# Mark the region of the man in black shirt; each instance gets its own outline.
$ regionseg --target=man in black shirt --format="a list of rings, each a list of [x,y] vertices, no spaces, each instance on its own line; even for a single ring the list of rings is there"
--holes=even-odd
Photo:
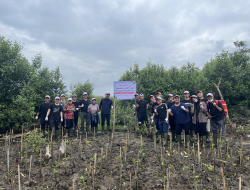
[[[35,119],[37,120],[40,113],[40,120],[41,128],[43,132],[44,136],[45,134],[45,127],[46,123],[48,126],[48,122],[46,121],[45,120],[46,115],[50,105],[50,97],[51,96],[47,95],[45,97],[45,102],[41,104],[39,108]]]
[[[60,98],[58,97],[55,98],[55,102],[54,104],[50,104],[50,106],[46,114],[46,116],[45,120],[48,120],[48,116],[49,118],[49,137],[51,133],[51,132],[54,126],[55,128],[55,136],[56,140],[58,137],[58,133],[60,121],[63,122],[63,111],[62,107],[59,103]]]
[[[176,134],[175,123],[175,119],[173,115],[172,117],[169,113],[169,122],[172,135],[172,141],[175,141],[176,139]],[[172,104],[173,105],[175,104],[174,99],[172,94],[168,94],[168,96],[167,96],[169,101],[167,105],[168,109],[168,112],[172,112],[171,111]]]
[[[155,113],[155,109],[157,108],[158,104],[155,97],[152,95],[150,95],[149,98],[152,103],[153,103],[151,111],[152,115],[151,119],[152,118],[151,124],[152,123],[154,122],[156,127],[157,133],[159,136],[160,134],[160,130],[159,126],[158,117]]]
[[[110,127],[110,121],[111,107],[113,110],[112,100],[108,98],[110,98],[110,94],[111,93],[107,92],[105,94],[106,97],[102,99],[101,100],[99,108],[101,111],[101,118],[102,132],[104,135],[104,130],[105,118],[107,122],[107,133],[109,133]]]
[[[158,116],[159,123],[159,127],[165,141],[164,142],[165,145],[167,143],[168,133],[168,108],[166,103],[162,103],[162,99],[163,98],[159,97],[157,99],[158,107],[154,110],[156,111],[156,115]]]
[[[78,123],[79,111],[78,112],[79,108],[77,107],[81,104],[77,101],[77,95],[73,95],[72,98],[72,104],[76,105],[75,106],[76,111],[74,113],[74,135],[76,135],[77,127]]]
[[[144,123],[148,121],[147,116],[147,109],[149,108],[149,104],[144,100],[144,95],[142,94],[140,94],[140,99],[137,103],[136,106],[137,114],[139,125],[143,125]]]
[[[80,113],[81,119],[81,129],[83,133],[84,131],[84,120],[86,120],[86,132],[89,132],[90,119],[90,115],[88,111],[88,107],[90,103],[90,100],[87,99],[88,95],[87,92],[84,92],[83,94],[83,98],[84,99],[80,100],[79,106],[78,104],[78,108],[81,108],[81,115]]]
[[[191,106],[193,103],[191,99],[190,100],[190,95],[189,91],[184,91],[184,95],[185,99],[181,100],[181,102],[185,103],[189,110],[189,114],[190,120],[189,124],[190,126],[190,142],[193,142],[193,132],[194,128],[192,122],[193,113],[192,115],[191,113]]]
[[[210,119],[207,120],[206,131],[206,135],[207,143],[211,142],[210,141]],[[199,89],[196,93],[201,102],[205,102],[205,104],[208,100],[208,99],[203,97],[203,92],[200,90]]]
[[[210,118],[212,130],[213,132],[213,144],[216,145],[217,145],[217,141],[218,137],[217,131],[219,128],[220,134],[221,132],[221,137],[222,147],[223,147],[225,143],[225,139],[224,122],[224,114],[223,116],[224,109],[220,101],[214,99],[214,97],[212,93],[208,93],[210,94],[207,94],[208,101],[207,105],[208,113],[208,118]],[[218,125],[218,129],[217,127]]]
[[[161,92],[157,92],[156,94],[156,98],[161,97],[162,98],[162,93]],[[162,99],[162,103],[167,103],[166,100],[164,100]]]

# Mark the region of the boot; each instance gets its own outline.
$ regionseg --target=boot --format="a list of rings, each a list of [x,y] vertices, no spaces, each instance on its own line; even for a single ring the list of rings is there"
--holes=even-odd
[[[221,143],[220,147],[223,148],[225,145],[225,137],[223,136],[221,136]]]
[[[174,130],[171,131],[172,135],[172,142],[176,141],[176,131]]]
[[[104,126],[102,126],[102,134],[104,134]]]
[[[49,132],[48,137],[49,139],[48,140],[52,139],[51,138],[51,131],[49,129],[48,134]]]
[[[168,137],[168,133],[164,133],[164,145],[168,144],[167,143]]]
[[[193,130],[190,130],[190,142],[193,142]]]
[[[210,143],[210,132],[206,132],[206,143]]]
[[[84,126],[81,126],[81,131],[84,135]]]
[[[86,126],[86,133],[89,133],[89,126]]]
[[[45,137],[45,129],[42,129],[43,137]]]
[[[190,135],[185,135],[186,146],[187,144],[188,146],[188,142],[190,142]]]
[[[94,127],[91,127],[91,131],[93,135],[94,133]]]
[[[66,136],[69,132],[67,131],[69,130],[65,128],[64,131],[64,136]],[[68,136],[69,136],[69,135],[68,134]]]
[[[70,137],[72,130],[72,128],[69,128],[68,131],[68,136]]]
[[[206,136],[202,136],[203,143],[202,141],[202,144],[204,148],[206,145],[207,137]]]
[[[214,134],[213,139],[213,143],[214,147],[217,147],[217,142],[218,136],[215,136]]]
[[[181,147],[181,135],[176,135],[176,139],[178,144],[180,144]]]
[[[109,129],[110,131],[110,126],[107,125],[107,134],[111,133],[110,132]]]
[[[57,141],[58,137],[58,130],[55,130],[55,138]]]

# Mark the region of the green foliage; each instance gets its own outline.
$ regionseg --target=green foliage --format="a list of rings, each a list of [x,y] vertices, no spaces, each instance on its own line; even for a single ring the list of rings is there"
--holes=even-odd
[[[94,84],[92,83],[88,80],[87,80],[83,83],[79,82],[73,83],[70,84],[71,96],[75,94],[77,95],[77,99],[78,101],[82,99],[83,95],[83,92],[87,92],[88,94],[88,99],[91,99],[93,96]]]
[[[44,146],[46,143],[46,138],[43,138],[43,134],[38,132],[38,129],[36,129],[32,131],[28,134],[25,134],[25,137],[24,142],[26,142],[29,147],[33,149],[34,152],[38,153],[41,146]]]

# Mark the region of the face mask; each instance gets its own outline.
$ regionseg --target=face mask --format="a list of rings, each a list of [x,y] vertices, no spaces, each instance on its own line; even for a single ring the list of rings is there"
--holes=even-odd
[[[213,102],[213,99],[207,101],[212,102]]]

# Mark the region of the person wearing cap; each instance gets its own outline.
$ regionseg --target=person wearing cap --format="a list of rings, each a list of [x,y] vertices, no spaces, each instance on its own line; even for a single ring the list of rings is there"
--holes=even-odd
[[[191,106],[193,103],[190,97],[190,95],[189,91],[184,91],[184,99],[180,101],[183,103],[185,103],[189,110],[190,123],[188,124],[190,125],[189,128],[190,132],[189,130],[190,136],[190,142],[193,142],[193,133],[194,127],[192,123],[192,119],[193,115],[191,112]]]
[[[62,107],[59,103],[60,98],[59,97],[55,97],[55,102],[56,103],[50,104],[50,106],[46,114],[46,116],[45,120],[48,120],[49,117],[49,137],[54,126],[55,128],[55,136],[56,140],[58,138],[58,134],[59,126],[60,122],[63,122],[63,111]]]
[[[50,106],[50,96],[46,95],[45,98],[45,102],[42,103],[39,108],[37,114],[35,118],[37,120],[40,113],[41,118],[40,116],[41,119],[40,120],[41,128],[43,132],[44,136],[45,134],[45,127],[46,123],[48,126],[48,122],[46,121],[45,120],[46,115],[48,110]]]
[[[170,113],[169,116],[169,123],[171,131],[172,137],[172,141],[175,141],[176,139],[176,132],[175,123],[175,119],[173,115],[172,117]],[[169,114],[171,111],[171,107],[175,104],[174,99],[172,94],[168,94],[168,96],[167,96],[169,101],[167,105],[168,109]]]
[[[135,103],[137,103],[140,99],[139,95],[137,93],[133,96],[135,96]],[[134,111],[135,118],[137,115],[136,104],[134,104],[133,106],[135,109],[135,113]]]
[[[96,134],[98,130],[99,117],[98,114],[99,110],[99,106],[96,103],[96,99],[94,98],[92,98],[92,103],[88,106],[88,110],[90,114],[91,128],[92,133],[94,133],[94,127],[95,129]],[[104,135],[104,130],[103,133]]]
[[[80,113],[81,119],[81,129],[83,133],[84,131],[84,122],[86,119],[86,130],[87,134],[89,132],[89,128],[90,122],[89,123],[90,117],[88,110],[88,106],[90,105],[90,101],[91,100],[87,99],[88,95],[87,92],[84,92],[83,95],[83,99],[81,99],[79,104],[78,107],[79,108],[81,109],[81,115]]]
[[[160,131],[158,119],[158,115],[155,114],[155,111],[158,105],[158,104],[155,97],[152,95],[150,95],[149,98],[152,103],[153,103],[152,108],[152,112],[151,110],[152,114],[152,122],[151,120],[152,124],[154,122],[155,124],[158,136],[160,135]]]
[[[156,98],[161,97],[162,98],[162,93],[161,92],[157,92],[156,94]],[[162,99],[162,103],[167,103],[166,100],[164,100]]]
[[[60,99],[59,103],[62,107],[62,109],[65,105],[66,104],[65,99],[65,95],[63,94],[62,93]],[[63,116],[63,120],[62,125],[64,128],[65,124],[65,120]],[[64,116],[64,113],[63,114]]]
[[[191,97],[192,101],[194,104],[191,108],[191,112],[193,115],[192,119],[192,123],[194,126],[195,131],[196,135],[199,133],[199,136],[204,147],[206,144],[206,133],[207,115],[206,117],[207,112],[207,108],[206,103],[202,101],[195,95],[194,95],[192,96]]]
[[[79,115],[79,111],[77,111],[81,108],[78,107],[80,103],[77,101],[77,95],[74,94],[72,97],[72,102],[75,106],[76,111],[74,113],[74,135],[76,135],[77,128]]]
[[[64,105],[63,110],[65,114],[64,113],[65,123],[65,135],[67,132],[69,136],[70,136],[72,128],[73,128],[74,118],[75,106],[72,102],[72,98],[68,98],[68,103]]]
[[[168,134],[168,117],[169,113],[168,112],[168,108],[166,103],[162,103],[162,99],[161,97],[157,97],[156,99],[158,104],[157,109],[156,107],[155,112],[158,117],[159,127],[162,135],[162,139],[164,139],[164,144],[168,143],[167,142]]]
[[[219,128],[219,132],[221,133],[221,147],[224,147],[225,141],[224,121],[224,114],[223,116],[224,109],[221,102],[217,100],[217,101],[214,98],[213,94],[212,93],[208,93],[210,94],[207,94],[208,101],[207,103],[208,115],[208,119],[210,119],[213,135],[213,143],[216,147],[217,146],[217,142],[218,136],[217,131]],[[215,102],[218,102],[218,106],[217,103]],[[218,129],[217,127],[218,125]]]
[[[169,115],[170,113],[170,115],[175,117],[175,125],[176,129],[177,141],[180,145],[181,143],[181,135],[183,128],[185,132],[185,136],[186,142],[188,142],[190,141],[189,130],[189,125],[190,119],[189,114],[189,110],[188,108],[184,103],[180,102],[180,97],[179,95],[175,95],[174,99],[175,103],[171,108]]]
[[[140,94],[140,99],[137,103],[136,106],[138,121],[140,126],[144,124],[146,122],[148,122],[147,115],[147,109],[149,108],[149,104],[144,100],[144,95],[142,94]]]
[[[208,119],[207,122],[206,129],[206,133],[207,143],[211,142],[210,141],[209,138],[210,140],[210,119]],[[205,103],[209,100],[206,98],[204,98],[203,93],[201,90],[197,90],[199,91],[196,91],[196,93],[198,97],[201,102],[205,102]]]
[[[110,127],[110,118],[111,108],[113,108],[113,103],[111,99],[110,98],[110,93],[108,92],[105,93],[105,98],[101,99],[100,106],[99,106],[101,110],[101,121],[102,129],[102,133],[104,133],[104,129],[105,119],[107,122],[107,133],[109,133]]]

